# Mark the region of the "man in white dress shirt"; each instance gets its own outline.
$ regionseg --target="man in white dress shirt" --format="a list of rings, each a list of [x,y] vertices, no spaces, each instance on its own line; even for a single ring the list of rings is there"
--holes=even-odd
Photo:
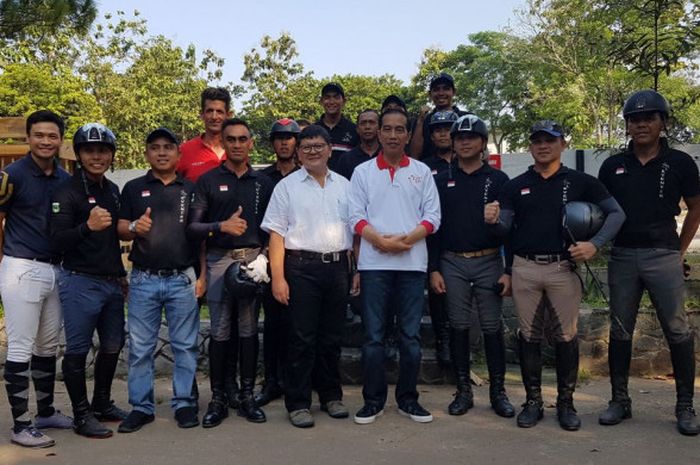
[[[303,129],[298,138],[297,151],[302,167],[279,182],[274,191],[261,227],[270,234],[269,250],[273,296],[282,304],[289,305],[290,321],[285,388],[285,402],[292,424],[297,427],[311,427],[315,423],[310,412],[312,389],[318,392],[321,408],[334,418],[346,418],[350,414],[342,402],[342,390],[339,370],[340,348],[350,280],[349,254],[352,247],[352,231],[349,225],[347,195],[350,184],[345,178],[328,169],[327,163],[331,153],[331,137],[323,127],[313,125]]]

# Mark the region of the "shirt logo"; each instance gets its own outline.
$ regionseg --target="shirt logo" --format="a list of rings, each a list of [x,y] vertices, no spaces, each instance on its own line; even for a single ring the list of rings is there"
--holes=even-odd
[[[623,167],[618,167],[615,171],[616,176],[617,175],[626,173],[625,172],[625,168]]]
[[[88,203],[93,204],[97,203],[95,198],[91,196],[92,197],[88,197]]]
[[[149,190],[143,190],[141,193],[141,197],[150,197],[151,194]]]
[[[521,196],[525,195],[529,195],[531,191],[530,192],[530,188],[529,188],[525,187],[527,188],[522,188],[520,192]]]
[[[438,173],[436,169],[432,169],[431,172],[432,175],[437,175]]]
[[[219,187],[219,191],[222,192],[227,192],[228,190],[228,186],[226,185],[220,185]]]
[[[60,212],[60,203],[58,202],[53,202],[52,205],[52,211],[55,215],[56,214]]]
[[[447,182],[447,186],[448,188],[455,187],[456,184],[454,180],[450,180]]]
[[[350,132],[346,132],[343,138],[342,137],[342,142],[350,143],[352,140],[352,135]]]
[[[421,183],[422,181],[422,177],[414,174],[408,176],[408,180],[412,183],[417,185]]]

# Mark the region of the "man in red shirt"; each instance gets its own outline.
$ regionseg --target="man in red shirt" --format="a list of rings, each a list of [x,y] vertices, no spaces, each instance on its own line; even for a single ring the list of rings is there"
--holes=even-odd
[[[204,124],[205,129],[204,133],[182,144],[180,148],[181,157],[176,171],[192,182],[196,182],[199,177],[222,162],[225,154],[221,142],[221,130],[224,120],[231,117],[232,113],[230,109],[231,97],[228,91],[223,88],[206,88],[201,95],[201,110],[200,117]]]
[[[233,115],[230,109],[231,101],[230,93],[225,89],[211,87],[204,90],[201,95],[201,107],[200,118],[204,124],[205,132],[198,136],[183,143],[180,147],[181,157],[175,170],[187,179],[195,183],[201,175],[220,165],[226,158],[221,139],[222,126],[224,121]],[[226,375],[226,387],[230,408],[238,409],[238,385],[237,381],[238,343],[237,330],[233,330],[230,340],[230,347]],[[206,288],[205,273],[198,273],[197,294],[198,299],[202,297]],[[196,380],[193,388],[197,398],[196,387]],[[205,269],[205,265],[200,264],[200,269]]]

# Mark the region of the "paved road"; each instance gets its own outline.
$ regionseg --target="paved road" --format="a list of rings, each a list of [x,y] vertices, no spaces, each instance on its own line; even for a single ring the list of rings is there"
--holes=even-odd
[[[265,424],[251,424],[234,415],[217,428],[181,430],[174,424],[168,404],[169,381],[158,380],[158,416],[155,422],[132,434],[118,434],[107,440],[91,440],[80,437],[69,431],[52,431],[58,445],[50,449],[30,450],[11,445],[6,434],[10,426],[9,410],[4,393],[0,398],[0,460],[1,465],[59,464],[86,465],[108,464],[149,465],[210,464],[214,465],[297,464],[303,465],[386,464],[416,465],[475,464],[671,464],[675,465],[700,464],[700,437],[683,437],[676,432],[672,412],[674,395],[672,381],[635,379],[631,383],[634,402],[634,418],[616,427],[601,427],[596,421],[598,411],[605,405],[609,390],[607,379],[595,379],[584,384],[577,392],[576,404],[584,423],[580,432],[565,432],[557,426],[554,407],[555,389],[545,388],[546,411],[544,420],[535,428],[526,430],[515,427],[515,420],[500,419],[487,408],[488,386],[475,387],[476,407],[463,417],[452,417],[446,414],[446,404],[451,400],[452,388],[445,386],[421,386],[421,399],[436,417],[432,424],[417,424],[397,414],[393,401],[388,405],[384,416],[373,425],[357,426],[350,420],[332,420],[315,407],[316,427],[306,430],[295,429],[288,423],[282,402],[278,401],[265,408],[269,421]],[[346,387],[346,402],[354,412],[362,404],[359,386]],[[522,390],[515,375],[508,385],[514,404],[523,402]],[[125,407],[126,389],[124,381],[116,381],[114,390],[119,404]],[[60,383],[56,405],[67,405],[67,397]],[[199,388],[206,398],[208,390],[203,381]]]

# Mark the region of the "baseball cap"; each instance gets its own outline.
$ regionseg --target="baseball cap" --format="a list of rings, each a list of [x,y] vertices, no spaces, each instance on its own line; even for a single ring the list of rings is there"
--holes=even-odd
[[[330,92],[335,92],[337,93],[343,97],[345,97],[344,91],[341,85],[335,82],[331,82],[324,85],[321,92],[321,96],[323,96]]]
[[[564,137],[565,132],[561,125],[551,120],[542,120],[537,122],[531,127],[530,134],[530,140],[537,133],[544,132],[555,137]]]
[[[153,142],[157,137],[163,137],[169,140],[175,144],[179,146],[179,140],[176,135],[172,131],[164,127],[160,127],[150,132],[146,138],[146,144]]]
[[[406,110],[406,105],[404,101],[399,97],[396,95],[392,94],[385,98],[382,103],[381,108],[383,109],[387,107],[388,105],[393,103]]]

